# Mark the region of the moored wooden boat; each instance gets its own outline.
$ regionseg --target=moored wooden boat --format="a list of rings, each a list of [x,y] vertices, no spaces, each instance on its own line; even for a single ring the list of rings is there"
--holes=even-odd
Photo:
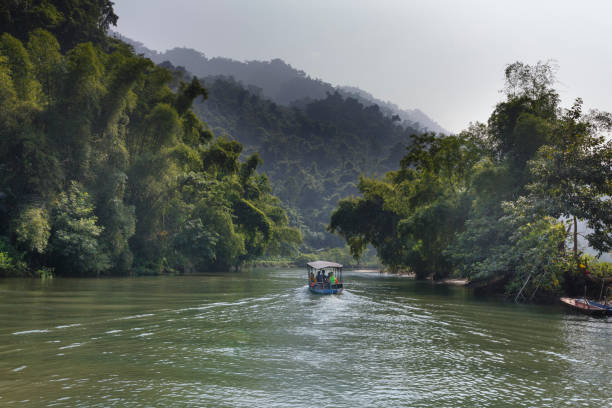
[[[308,286],[311,292],[319,294],[339,294],[343,292],[342,265],[337,263],[325,261],[316,261],[307,263]]]
[[[559,300],[573,309],[584,313],[598,315],[612,314],[612,307],[595,302],[582,298],[571,298],[563,297]]]
[[[599,307],[603,309],[608,313],[606,314],[612,314],[612,305],[610,304],[592,301],[588,301],[591,306]]]

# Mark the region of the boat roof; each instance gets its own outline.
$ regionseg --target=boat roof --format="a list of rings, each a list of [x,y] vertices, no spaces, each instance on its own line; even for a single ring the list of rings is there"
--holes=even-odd
[[[315,269],[321,269],[330,267],[335,268],[341,268],[344,266],[342,265],[337,263],[325,261],[313,261],[315,262],[310,262],[306,265]]]

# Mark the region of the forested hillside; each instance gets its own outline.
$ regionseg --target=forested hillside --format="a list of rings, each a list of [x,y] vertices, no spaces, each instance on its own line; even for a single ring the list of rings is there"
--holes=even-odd
[[[381,175],[390,170],[395,169],[406,148],[411,142],[411,135],[418,130],[400,126],[397,121],[383,114],[377,106],[364,106],[353,98],[346,98],[338,93],[328,94],[326,98],[310,102],[299,108],[284,107],[266,99],[228,78],[206,78],[205,84],[209,94],[209,99],[196,102],[194,109],[197,115],[209,124],[216,134],[228,133],[243,143],[248,151],[258,151],[263,161],[262,169],[270,178],[274,192],[290,210],[293,223],[301,228],[305,242],[313,249],[341,245],[341,241],[325,231],[331,212],[341,198],[357,193],[356,182],[359,175]]]
[[[0,276],[39,274],[88,275],[226,270],[263,254],[291,253],[300,242],[300,232],[288,226],[288,219],[279,199],[271,194],[268,179],[256,171],[261,159],[255,154],[239,160],[243,147],[239,142],[216,136],[191,111],[192,101],[207,97],[207,92],[197,79],[176,83],[170,71],[134,54],[128,45],[105,36],[107,28],[118,20],[109,0],[43,0],[23,2],[3,2],[0,11],[2,32],[0,46]]]
[[[583,112],[581,99],[577,99],[573,106],[563,109],[554,82],[554,71],[546,64],[531,66],[516,62],[506,68],[506,99],[497,104],[487,123],[476,125],[458,135],[445,137],[417,136],[400,163],[401,169],[387,173],[383,179],[361,178],[358,186],[362,197],[341,200],[331,219],[330,230],[343,236],[355,256],[359,256],[369,243],[375,247],[382,262],[392,269],[407,269],[420,278],[431,277],[439,279],[453,275],[467,278],[475,285],[516,295],[522,288],[529,297],[545,295],[556,296],[563,292],[584,295],[587,281],[595,281],[589,288],[599,290],[612,273],[611,264],[599,263],[579,251],[577,221],[583,220],[591,230],[586,237],[591,247],[600,253],[611,252],[612,241],[612,142],[604,136],[612,130],[612,114],[597,111]]]
[[[406,127],[440,133],[448,133],[445,129],[418,109],[408,110],[400,108],[392,103],[383,101],[356,87],[341,86],[335,87],[329,83],[310,77],[303,71],[296,69],[279,58],[268,61],[253,61],[241,62],[227,58],[217,57],[209,58],[201,52],[188,48],[175,48],[162,52],[157,52],[146,47],[141,43],[114,33],[115,36],[132,45],[137,53],[149,58],[159,64],[168,61],[176,66],[182,66],[198,77],[221,76],[233,77],[237,81],[256,92],[258,87],[261,95],[279,104],[287,106],[294,104],[302,105],[313,100],[324,99],[327,95],[338,92],[345,97],[351,97],[356,99],[365,106],[378,105],[385,115],[391,117],[397,115]]]

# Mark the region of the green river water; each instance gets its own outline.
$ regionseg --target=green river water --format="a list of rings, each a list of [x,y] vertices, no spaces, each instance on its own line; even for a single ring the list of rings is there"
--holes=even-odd
[[[235,273],[178,277],[104,279],[0,280],[0,406],[121,407],[580,407],[612,407],[612,319],[597,319],[569,313],[560,306],[529,306],[475,298],[467,289],[413,281],[402,277],[382,277],[371,273],[345,272],[346,292],[338,296],[311,295],[307,290],[304,271],[296,269],[264,269]]]

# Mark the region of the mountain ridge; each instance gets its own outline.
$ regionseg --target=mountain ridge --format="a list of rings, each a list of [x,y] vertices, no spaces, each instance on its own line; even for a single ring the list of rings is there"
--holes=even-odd
[[[113,36],[131,45],[137,54],[141,54],[159,65],[167,60],[175,66],[181,66],[198,77],[221,76],[230,76],[242,83],[253,92],[259,92],[268,99],[285,106],[298,105],[317,99],[324,99],[327,95],[338,92],[344,96],[354,98],[366,106],[377,105],[385,115],[391,117],[396,116],[405,127],[417,128],[424,131],[446,134],[451,133],[419,109],[402,109],[396,104],[376,98],[370,93],[355,86],[341,85],[335,86],[318,78],[313,78],[303,71],[295,68],[278,57],[269,61],[260,61],[256,60],[243,62],[224,57],[207,57],[204,53],[191,48],[183,47],[177,47],[161,52],[148,48],[142,43],[125,36],[117,32],[112,32]]]

